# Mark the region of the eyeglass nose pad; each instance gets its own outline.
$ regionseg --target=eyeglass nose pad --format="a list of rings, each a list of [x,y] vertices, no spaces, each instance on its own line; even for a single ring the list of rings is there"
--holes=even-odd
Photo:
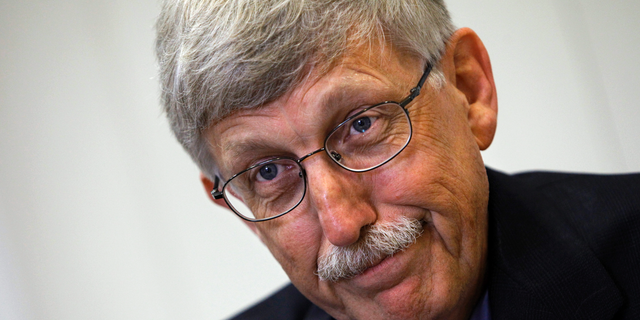
[[[331,151],[330,153],[332,158],[336,161],[339,162],[342,160],[342,156],[337,152],[335,151]]]

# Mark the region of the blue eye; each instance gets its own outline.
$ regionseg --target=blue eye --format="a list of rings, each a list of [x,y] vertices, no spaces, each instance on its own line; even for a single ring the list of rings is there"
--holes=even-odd
[[[357,119],[353,122],[352,127],[355,131],[362,133],[363,133],[368,130],[371,126],[371,119],[368,117],[363,117],[358,119]]]
[[[278,173],[278,169],[276,165],[272,163],[262,166],[259,170],[259,174],[262,179],[266,180],[270,180],[274,179],[277,175]]]

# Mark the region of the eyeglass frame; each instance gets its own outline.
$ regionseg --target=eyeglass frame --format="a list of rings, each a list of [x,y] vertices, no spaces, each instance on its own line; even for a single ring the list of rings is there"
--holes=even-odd
[[[214,179],[214,184],[213,189],[210,193],[215,200],[223,199],[229,208],[238,216],[244,220],[251,222],[261,222],[276,219],[294,210],[305,199],[307,188],[307,177],[306,172],[301,162],[315,154],[324,151],[332,161],[347,171],[359,173],[367,172],[378,168],[392,160],[404,150],[410,142],[412,137],[413,132],[411,120],[406,106],[416,98],[420,94],[421,90],[433,67],[431,63],[427,62],[427,65],[417,85],[410,90],[410,94],[400,102],[390,101],[385,101],[364,109],[357,113],[349,117],[336,126],[332,131],[328,133],[322,147],[297,159],[289,157],[281,157],[269,159],[256,164],[235,174],[223,184],[220,191],[217,190],[220,185],[220,178],[216,175]],[[375,166],[364,169],[355,169],[349,168],[340,163],[326,148],[328,139],[336,130],[340,129],[343,125],[367,111],[382,105],[391,103],[396,104],[400,106],[406,115],[409,122],[409,136],[405,145],[392,156]],[[284,212],[270,217],[258,219],[252,219],[237,211],[233,205],[227,199],[224,192],[228,183],[238,176],[265,164],[279,160],[291,160],[295,162],[300,169],[300,175],[304,183],[304,189],[299,201],[289,209]]]

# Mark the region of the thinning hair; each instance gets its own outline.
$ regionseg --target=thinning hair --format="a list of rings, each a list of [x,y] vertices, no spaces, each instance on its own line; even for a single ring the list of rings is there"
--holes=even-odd
[[[203,133],[209,127],[237,110],[255,108],[277,99],[301,83],[310,69],[326,71],[343,56],[348,49],[375,41],[392,44],[394,48],[414,54],[436,65],[454,29],[447,10],[442,0],[165,0],[156,27],[157,32],[156,51],[159,64],[163,106],[176,137],[205,175],[213,179],[215,165]]]

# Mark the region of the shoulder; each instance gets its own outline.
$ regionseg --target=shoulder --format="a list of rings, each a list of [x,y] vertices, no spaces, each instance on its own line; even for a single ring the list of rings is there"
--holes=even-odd
[[[536,200],[529,205],[552,207],[557,216],[548,218],[571,227],[589,246],[597,254],[609,250],[616,245],[625,247],[636,246],[640,247],[640,220],[640,173],[611,175],[544,172],[528,172],[510,176],[489,170],[490,184],[498,184],[492,189],[497,190],[508,190],[517,196]],[[525,195],[517,193],[530,193]]]
[[[571,173],[549,172],[526,172],[513,175],[512,177],[539,190],[555,190],[564,192],[578,197],[583,199],[590,196],[598,196],[598,198],[627,201],[630,195],[635,204],[640,203],[640,198],[636,196],[640,190],[640,173],[612,174],[587,174]]]
[[[640,173],[606,174],[594,174],[536,171],[519,173],[511,175],[503,173],[487,168],[488,175],[491,182],[506,183],[514,183],[536,189],[541,190],[552,188],[570,189],[590,193],[597,193],[604,196],[613,195],[620,191],[624,194],[634,195],[634,192],[640,191]]]
[[[307,299],[291,284],[289,284],[264,300],[235,316],[231,319],[238,320],[277,319],[287,320],[320,319],[330,319],[330,317]]]
[[[508,175],[488,169],[487,170],[492,191],[502,193],[506,191],[518,195],[524,193],[533,193],[540,196],[543,200],[554,203],[559,209],[573,209],[569,212],[581,212],[581,214],[594,215],[605,217],[615,214],[628,215],[637,215],[640,209],[640,173],[606,175],[602,174],[587,174],[544,172],[529,172],[512,175]]]
[[[606,268],[615,272],[615,276],[622,286],[632,278],[638,280],[640,272],[636,271],[636,266],[640,264],[640,174],[623,174],[609,175],[534,173],[528,173],[517,176],[531,183],[548,199],[553,199],[555,206],[564,217],[573,230],[599,258]]]
[[[528,318],[566,318],[571,315],[598,313],[614,314],[618,310],[616,319],[637,319],[640,314],[640,272],[636,269],[640,262],[640,174],[624,174],[608,175],[536,172],[508,175],[488,169],[490,189],[489,210],[490,224],[490,266],[492,270],[490,296],[493,290],[495,310],[509,315],[501,318],[512,318],[516,314],[521,316],[524,307],[539,313]]]
[[[608,236],[616,238],[618,233],[626,231],[630,235],[640,240],[640,178],[640,174],[615,174],[611,175],[540,172],[528,172],[512,176],[517,183],[525,185],[527,189],[540,194],[540,198],[550,202],[564,217],[569,225],[574,226],[577,232],[592,245]]]

